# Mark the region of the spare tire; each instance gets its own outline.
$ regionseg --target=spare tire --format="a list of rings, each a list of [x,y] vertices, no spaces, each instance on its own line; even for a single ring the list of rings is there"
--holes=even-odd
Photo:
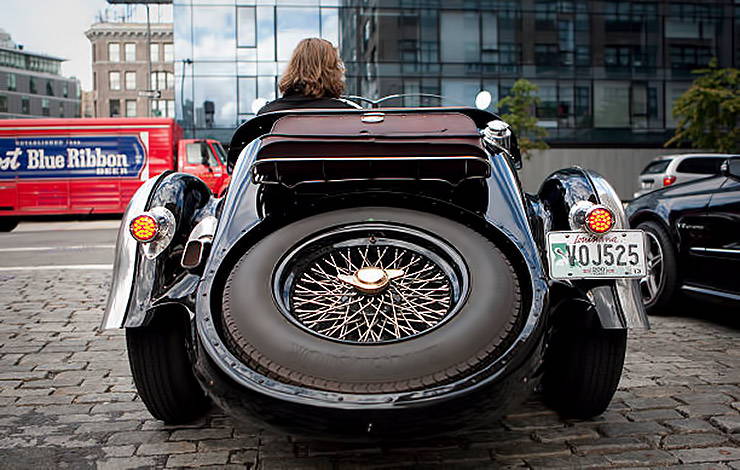
[[[465,377],[491,361],[511,341],[521,310],[519,282],[510,261],[491,241],[470,228],[440,216],[399,208],[368,207],[317,214],[283,227],[256,243],[239,259],[225,282],[222,308],[224,333],[229,349],[248,366],[278,381],[310,388],[347,393],[385,393],[411,391],[443,384]]]

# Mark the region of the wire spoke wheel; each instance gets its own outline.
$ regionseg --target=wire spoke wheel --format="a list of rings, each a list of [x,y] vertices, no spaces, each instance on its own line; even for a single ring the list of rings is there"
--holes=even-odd
[[[460,304],[467,287],[467,274],[462,260],[453,249],[435,237],[408,228],[374,224],[368,224],[348,228],[317,237],[287,255],[276,271],[274,282],[275,295],[283,313],[295,324],[317,336],[336,341],[360,344],[375,344],[408,339],[430,331],[449,319]]]

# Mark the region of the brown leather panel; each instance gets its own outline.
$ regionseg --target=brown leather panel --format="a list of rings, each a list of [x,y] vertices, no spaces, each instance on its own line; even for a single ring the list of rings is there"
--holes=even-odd
[[[276,121],[271,133],[263,137],[258,158],[303,157],[319,157],[323,158],[369,156],[375,157],[390,156],[473,156],[486,158],[487,154],[482,147],[474,120],[460,113],[441,113],[429,114],[415,113],[411,114],[386,114],[383,121],[376,123],[362,122],[362,114],[314,115],[287,115]]]

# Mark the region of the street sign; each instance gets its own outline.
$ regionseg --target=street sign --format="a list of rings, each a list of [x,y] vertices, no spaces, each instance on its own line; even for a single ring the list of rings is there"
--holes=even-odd
[[[143,97],[155,98],[156,99],[160,98],[162,94],[161,91],[157,90],[146,90],[144,91],[140,91],[138,92],[138,96]]]

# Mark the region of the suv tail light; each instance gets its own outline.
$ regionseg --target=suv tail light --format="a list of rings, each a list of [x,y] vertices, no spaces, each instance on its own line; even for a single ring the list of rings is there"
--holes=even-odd
[[[672,184],[676,181],[676,176],[665,176],[663,179],[663,186],[668,186]]]

